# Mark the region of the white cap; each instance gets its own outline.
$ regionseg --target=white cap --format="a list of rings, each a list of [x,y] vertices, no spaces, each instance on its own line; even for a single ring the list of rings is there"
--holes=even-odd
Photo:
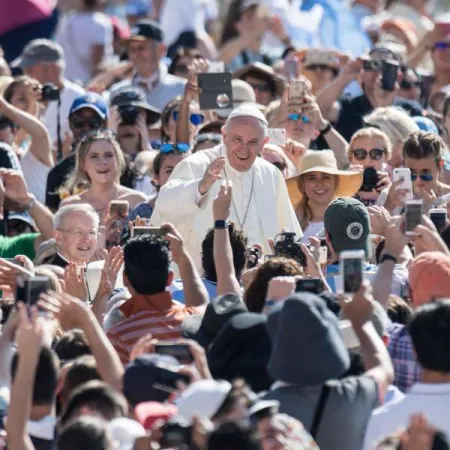
[[[243,104],[237,108],[232,111],[228,117],[227,122],[232,119],[239,117],[253,117],[261,121],[268,126],[267,120],[263,113],[259,110],[257,106],[252,104]]]
[[[208,380],[201,380],[191,384],[181,395],[176,402],[178,409],[178,413],[188,424],[192,424],[194,418],[205,419],[212,419],[223,404],[232,387],[230,383],[226,381]]]
[[[112,439],[115,443],[115,448],[118,450],[132,450],[134,447],[136,439],[142,437],[146,436],[146,432],[143,426],[139,423],[134,420],[125,417],[121,417],[112,420],[109,424],[109,430],[111,434]]]

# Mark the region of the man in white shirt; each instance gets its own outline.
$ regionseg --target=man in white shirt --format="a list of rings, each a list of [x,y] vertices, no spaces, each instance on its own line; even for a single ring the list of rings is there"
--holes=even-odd
[[[450,401],[450,300],[443,300],[424,305],[416,311],[409,325],[408,330],[412,340],[417,359],[422,369],[421,382],[415,384],[403,399],[387,404],[377,409],[373,413],[366,432],[364,449],[368,450],[374,448],[378,442],[402,428],[407,428],[412,414],[424,413],[430,425],[450,436],[450,419],[448,413]]]
[[[231,181],[233,185],[233,196],[231,218],[237,228],[243,231],[248,238],[249,245],[258,243],[262,245],[265,252],[271,253],[267,242],[285,229],[295,232],[299,238],[303,235],[289,198],[282,173],[273,165],[258,157],[268,139],[268,125],[265,117],[254,105],[243,105],[233,111],[222,129],[224,143],[211,149],[199,152],[185,159],[176,166],[167,184],[162,187],[157,200],[151,222],[156,225],[166,222],[172,222],[182,235],[189,252],[200,268],[201,245],[208,230],[213,227],[227,227],[226,223],[213,223],[213,202],[221,185],[220,180]]]
[[[164,44],[164,36],[161,27],[155,22],[151,20],[140,20],[132,29],[132,34],[129,40],[128,47],[128,56],[134,67],[134,73],[131,80],[125,80],[113,85],[111,89],[111,95],[124,87],[131,85],[144,90],[148,104],[160,110],[164,109],[167,103],[176,97],[183,94],[186,81],[187,80],[168,74],[167,66],[162,62],[166,52],[166,48]]]
[[[60,110],[60,136],[62,140],[69,131],[68,117],[71,106],[74,100],[85,93],[83,88],[75,84],[64,78],[65,63],[63,50],[60,45],[52,41],[45,39],[37,39],[32,41],[25,47],[21,56],[11,64],[14,67],[20,67],[24,72],[27,75],[38,80],[41,84],[52,83],[60,90],[60,97],[61,101]],[[58,102],[54,101],[48,103],[42,118],[56,147],[58,132]]]

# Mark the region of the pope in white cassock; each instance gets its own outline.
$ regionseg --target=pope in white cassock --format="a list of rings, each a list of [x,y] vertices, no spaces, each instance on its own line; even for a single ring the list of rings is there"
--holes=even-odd
[[[209,150],[201,151],[186,158],[176,166],[169,180],[160,191],[151,220],[152,225],[159,226],[166,221],[175,225],[183,237],[187,249],[199,268],[201,259],[201,246],[208,230],[214,226],[213,217],[213,201],[219,190],[222,180],[232,181],[233,195],[230,220],[247,235],[249,245],[262,244],[265,253],[270,254],[268,241],[284,230],[295,231],[298,237],[302,236],[301,228],[291,205],[283,176],[280,170],[265,160],[258,157],[268,139],[268,125],[265,116],[253,105],[239,107],[232,112],[222,130],[224,143]]]

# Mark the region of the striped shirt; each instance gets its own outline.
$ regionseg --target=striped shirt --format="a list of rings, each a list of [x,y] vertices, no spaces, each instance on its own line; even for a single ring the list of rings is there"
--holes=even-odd
[[[173,340],[181,337],[181,325],[185,317],[200,313],[193,307],[187,307],[183,305],[172,302],[169,309],[162,310],[154,309],[151,305],[168,303],[168,300],[172,301],[170,292],[164,292],[148,296],[137,294],[133,296],[119,308],[126,318],[114,326],[107,332],[107,336],[118,353],[123,364],[126,365],[129,361],[130,354],[137,341],[142,337],[151,334],[154,339],[163,340]]]

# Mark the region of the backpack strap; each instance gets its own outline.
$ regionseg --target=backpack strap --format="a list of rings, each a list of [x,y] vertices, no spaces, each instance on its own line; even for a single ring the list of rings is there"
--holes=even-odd
[[[323,415],[330,392],[330,388],[326,385],[324,385],[321,390],[320,396],[315,410],[313,419],[310,431],[311,436],[316,440],[320,427]]]

